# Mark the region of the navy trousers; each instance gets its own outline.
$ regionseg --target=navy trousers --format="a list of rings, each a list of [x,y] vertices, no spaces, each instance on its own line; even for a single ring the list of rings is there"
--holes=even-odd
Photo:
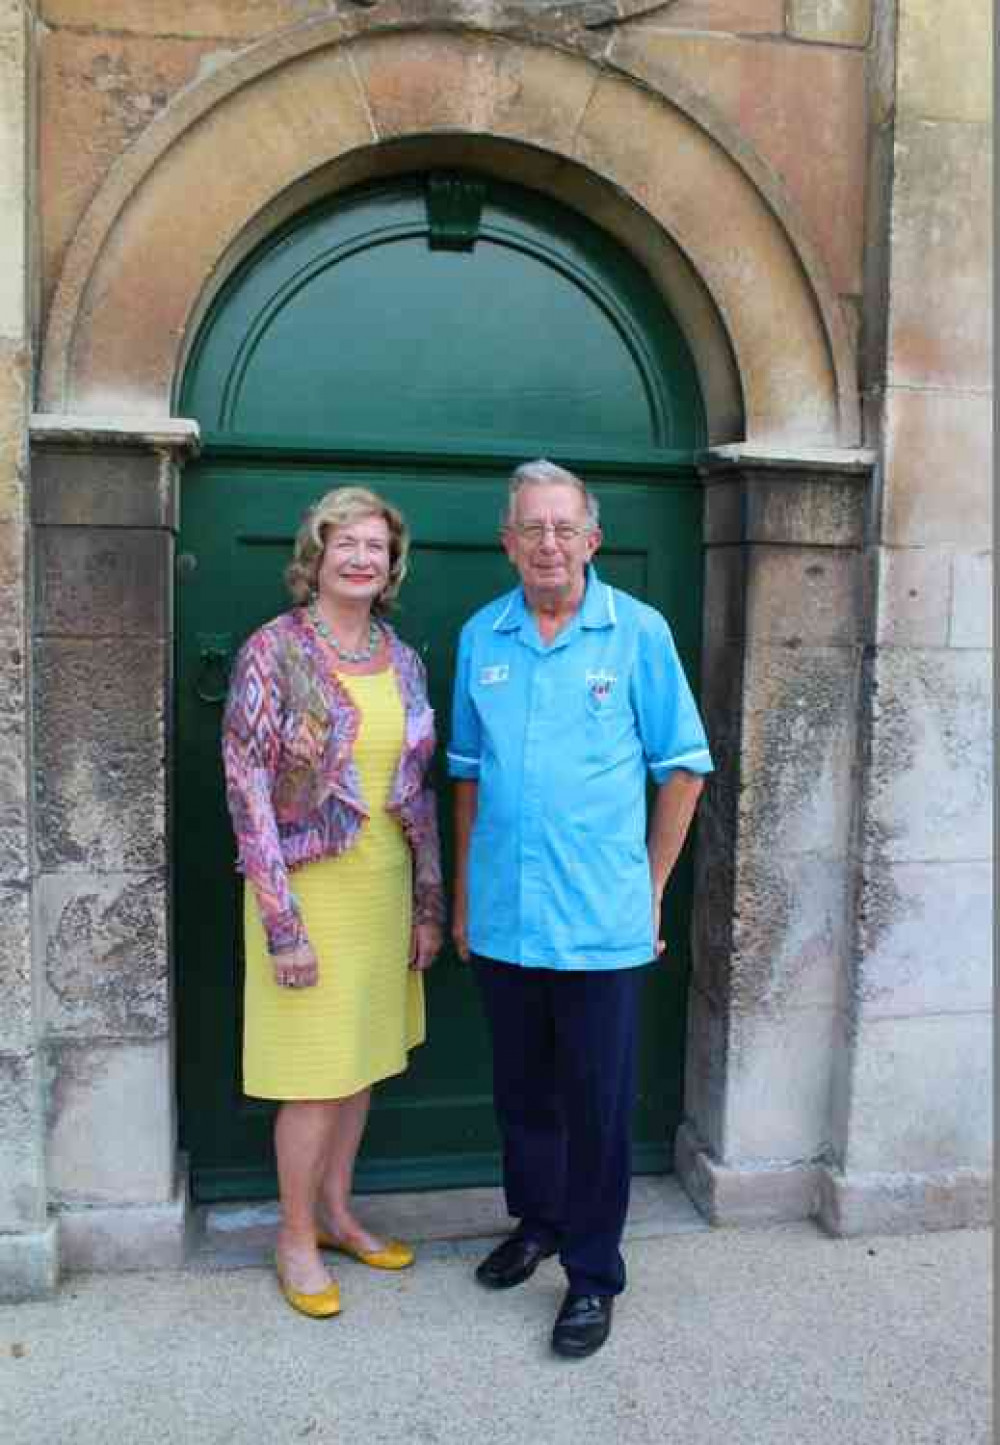
[[[557,1249],[572,1291],[606,1296],[619,1294],[625,1287],[625,1266],[619,1249],[628,1206],[631,1174],[631,1125],[635,1088],[638,999],[644,971],[640,968],[587,972],[529,968],[478,958],[476,968],[492,1036],[495,1108],[503,1142],[504,1182],[508,1212],[520,1221],[517,1232]]]

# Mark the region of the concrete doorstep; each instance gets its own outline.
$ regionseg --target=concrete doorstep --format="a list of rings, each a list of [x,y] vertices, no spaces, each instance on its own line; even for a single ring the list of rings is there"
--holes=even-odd
[[[397,1237],[420,1246],[424,1258],[450,1254],[459,1243],[491,1241],[509,1231],[513,1224],[507,1215],[502,1191],[494,1187],[442,1191],[368,1195],[361,1198],[357,1211],[374,1233]],[[279,1216],[276,1202],[254,1204],[216,1204],[195,1209],[188,1262],[192,1268],[218,1270],[269,1265]],[[625,1237],[627,1241],[710,1230],[674,1177],[635,1177]]]

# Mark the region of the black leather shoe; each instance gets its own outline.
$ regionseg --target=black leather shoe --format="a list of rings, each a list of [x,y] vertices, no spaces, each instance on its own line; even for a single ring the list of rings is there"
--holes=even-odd
[[[552,1348],[558,1354],[573,1358],[584,1358],[602,1347],[610,1333],[614,1301],[613,1297],[576,1294],[568,1292],[559,1311],[552,1333]]]
[[[494,1249],[481,1263],[476,1270],[476,1278],[481,1284],[494,1289],[503,1289],[515,1286],[529,1279],[542,1261],[555,1253],[555,1249],[546,1247],[536,1240],[515,1234],[510,1236]]]

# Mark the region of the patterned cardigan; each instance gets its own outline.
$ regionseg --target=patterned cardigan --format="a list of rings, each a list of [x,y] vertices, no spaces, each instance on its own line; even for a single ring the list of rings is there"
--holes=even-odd
[[[238,867],[254,888],[271,954],[292,950],[306,939],[289,878],[290,871],[305,863],[347,851],[357,839],[368,815],[352,750],[361,721],[357,707],[329,667],[322,646],[302,608],[295,608],[259,628],[244,642],[235,665],[224,716],[222,746],[229,809],[238,846]],[[405,739],[386,809],[400,820],[414,859],[414,916],[416,922],[443,922],[444,912],[436,807],[426,774],[435,748],[434,716],[427,699],[425,670],[417,654],[386,627],[390,658],[405,710]]]

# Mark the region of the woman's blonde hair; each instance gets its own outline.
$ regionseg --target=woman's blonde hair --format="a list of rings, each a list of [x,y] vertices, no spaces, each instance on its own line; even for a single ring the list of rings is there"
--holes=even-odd
[[[314,595],[328,532],[366,517],[381,516],[386,523],[389,533],[390,570],[387,583],[373,605],[373,611],[383,611],[395,599],[406,574],[409,549],[409,532],[401,513],[373,491],[359,487],[347,486],[331,490],[305,513],[297,535],[292,560],[285,572],[286,583],[294,601],[299,605],[307,602]]]

